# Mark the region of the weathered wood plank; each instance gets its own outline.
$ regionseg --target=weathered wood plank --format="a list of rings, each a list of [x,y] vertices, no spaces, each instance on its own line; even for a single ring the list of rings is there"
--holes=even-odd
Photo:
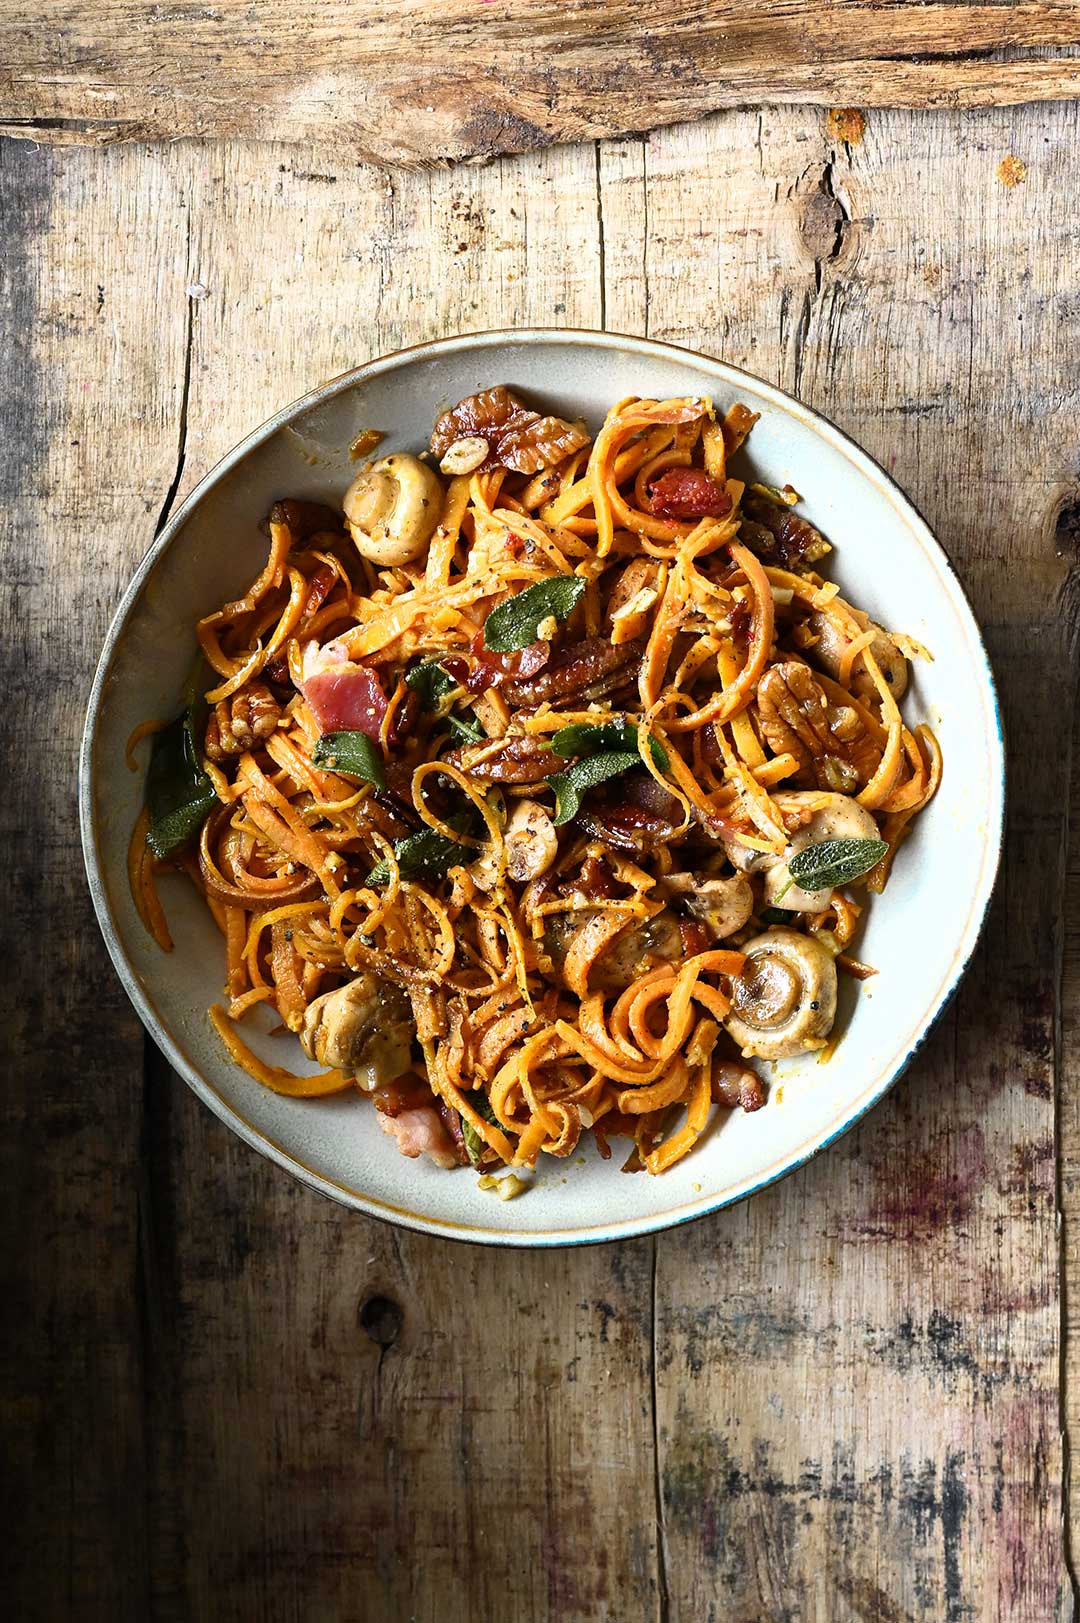
[[[246,0],[164,7],[140,0],[89,10],[65,0],[48,0],[31,14],[12,11],[0,23],[0,131],[45,140],[103,142],[196,135],[325,142],[331,127],[339,150],[379,161],[405,163],[498,153],[640,130],[752,103],[924,106],[1001,104],[1075,96],[1080,88],[1080,12],[1070,0],[1010,0],[987,4],[852,0],[824,5],[807,0],[712,0],[661,0],[644,15],[636,0],[518,0],[506,8],[485,0],[406,0],[360,13],[343,0],[322,5],[314,28],[307,8],[287,4],[253,11]]]
[[[1061,1024],[1056,1054],[1059,1065],[1058,1092],[1059,1124],[1057,1173],[1063,1219],[1062,1236],[1063,1275],[1062,1280],[1064,1351],[1062,1370],[1062,1411],[1067,1440],[1067,1544],[1075,1571],[1076,1550],[1080,1549],[1080,821],[1076,809],[1080,804],[1080,706],[1073,727],[1067,879],[1062,896],[1059,942],[1062,953],[1062,995]],[[1080,563],[1080,486],[1064,493],[1055,526],[1056,547],[1072,572]],[[1075,661],[1077,640],[1074,634],[1072,652]],[[1071,594],[1074,618],[1077,598]]]
[[[1074,302],[1075,108],[1013,114],[873,116],[861,147],[832,147],[815,112],[724,115],[701,129],[460,171],[392,177],[354,166],[341,150],[212,146],[16,157],[23,258],[5,236],[4,271],[36,300],[31,357],[53,377],[54,417],[4,436],[31,572],[11,577],[26,644],[5,644],[28,702],[27,747],[73,738],[90,661],[112,602],[174,482],[182,488],[280,401],[372,352],[443,331],[533,321],[628,328],[699,345],[799,389],[894,467],[950,547],[990,634],[1013,727],[1014,782],[1042,785],[1014,806],[1009,865],[990,935],[966,989],[917,1070],[854,1138],[751,1205],[656,1242],[618,1248],[541,1257],[486,1254],[395,1233],[321,1202],[254,1156],[153,1065],[145,1130],[145,1368],[139,1355],[132,1158],[143,1106],[133,1080],[138,1041],[83,904],[66,776],[34,830],[7,830],[21,878],[14,937],[32,995],[14,1085],[4,1196],[21,1251],[13,1284],[16,1362],[3,1387],[20,1459],[37,1452],[36,1500],[21,1486],[9,1510],[19,1615],[381,1619],[511,1615],[560,1619],[1039,1620],[1068,1616],[1062,1559],[1053,1139],[1057,915],[1076,585],[1075,487],[1079,378],[1065,333]],[[656,1515],[651,1381],[654,1332],[662,1521]],[[1010,151],[1028,164],[1024,183],[1007,190],[996,169]],[[142,1383],[147,1391],[148,1507],[143,1494]],[[72,645],[72,600],[88,642]]]
[[[177,1082],[156,1079],[151,1090],[149,1180],[160,1201],[154,1224],[160,1317],[152,1344],[149,1408],[154,1604],[158,1616],[441,1621],[512,1613],[535,1620],[657,1616],[649,1314],[649,1244],[547,1255],[488,1253],[393,1231],[325,1203],[240,1146]],[[484,169],[388,177],[327,152],[227,146],[149,154],[144,185],[194,221],[190,260],[177,265],[169,300],[195,286],[183,489],[274,406],[373,353],[457,329],[532,323],[597,325],[600,314],[594,153],[550,152]],[[112,159],[80,155],[108,195]]]
[[[1074,354],[1056,338],[1077,295],[1067,224],[1075,210],[1077,113],[1066,107],[1008,115],[871,116],[864,142],[850,151],[832,145],[811,113],[747,113],[648,138],[641,161],[605,150],[605,165],[647,174],[647,207],[630,181],[605,189],[606,252],[647,232],[643,271],[651,334],[705,347],[778,381],[829,413],[897,473],[937,529],[975,600],[1003,686],[1015,793],[1003,882],[985,944],[958,1000],[910,1075],[856,1134],[816,1163],[739,1210],[657,1241],[657,1379],[667,1585],[673,1619],[1041,1620],[1072,1615],[1062,1549],[1054,1135],[1056,955],[1052,929],[1061,890],[1077,560],[1054,549],[1055,516],[1075,481],[1080,376]],[[995,172],[1008,151],[1029,159],[1024,185],[1008,190]]]
[[[127,576],[149,541],[175,465],[183,328],[158,313],[154,294],[183,243],[184,223],[157,218],[134,149],[116,155],[109,212],[100,208],[96,164],[6,141],[0,144],[4,231],[0,246],[0,348],[6,363],[0,478],[5,565],[0,593],[0,628],[8,767],[0,817],[8,880],[2,918],[5,973],[3,1086],[4,1128],[0,1160],[4,1343],[0,1396],[4,1425],[4,1606],[13,1618],[145,1619],[149,1585],[146,1550],[139,1224],[143,1034],[109,965],[83,878],[76,806],[76,759],[86,694],[109,616]]]

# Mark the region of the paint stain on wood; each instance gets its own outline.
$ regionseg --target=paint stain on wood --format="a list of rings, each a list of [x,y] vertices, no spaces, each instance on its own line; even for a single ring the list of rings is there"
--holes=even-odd
[[[1002,159],[997,168],[997,177],[1001,184],[1010,189],[1017,187],[1027,178],[1027,164],[1015,155],[1009,154]]]
[[[861,144],[866,130],[866,120],[862,112],[855,108],[834,108],[829,110],[826,119],[826,129],[830,138],[853,148]]]

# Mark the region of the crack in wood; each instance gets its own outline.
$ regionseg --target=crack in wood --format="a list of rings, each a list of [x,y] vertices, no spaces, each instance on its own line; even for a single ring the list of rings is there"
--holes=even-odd
[[[665,1497],[662,1469],[661,1441],[659,1428],[657,1279],[659,1256],[661,1243],[659,1237],[652,1236],[650,1312],[651,1329],[650,1346],[651,1403],[656,1528],[658,1623],[669,1623],[670,1607],[669,1561]]]
[[[158,515],[154,533],[156,537],[161,534],[171,514],[185,469],[194,328],[195,297],[188,292],[185,319],[184,353],[177,437],[177,454],[173,476]],[[187,265],[190,269],[190,252],[191,240],[189,219]]]

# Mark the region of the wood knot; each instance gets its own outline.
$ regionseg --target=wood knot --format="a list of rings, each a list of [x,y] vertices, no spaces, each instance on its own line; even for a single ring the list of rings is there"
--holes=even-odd
[[[1075,497],[1065,502],[1058,511],[1054,525],[1055,549],[1059,558],[1066,559],[1071,563],[1080,563],[1080,497]]]
[[[362,1303],[359,1309],[358,1320],[361,1329],[384,1351],[391,1347],[399,1335],[403,1321],[403,1309],[391,1299],[383,1296],[372,1296]]]
[[[851,220],[842,200],[835,192],[833,182],[833,166],[831,162],[825,165],[815,181],[803,190],[803,205],[799,223],[799,230],[804,247],[819,269],[825,264],[837,261],[843,252]]]

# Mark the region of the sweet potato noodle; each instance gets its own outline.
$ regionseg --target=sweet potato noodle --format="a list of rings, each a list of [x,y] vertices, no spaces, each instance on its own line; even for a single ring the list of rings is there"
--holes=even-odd
[[[850,890],[882,891],[899,844],[940,781],[940,751],[926,726],[907,726],[899,709],[916,645],[877,626],[818,572],[830,544],[796,508],[797,493],[735,478],[729,466],[756,417],[737,403],[722,416],[706,398],[619,400],[598,430],[541,412],[501,385],[464,400],[436,422],[429,453],[390,452],[363,465],[339,512],[285,499],[269,513],[267,565],[244,594],[198,623],[206,679],[182,719],[154,731],[146,811],[131,843],[130,881],[148,929],[171,945],[153,880],[162,863],[180,864],[199,888],[224,938],[227,1000],[210,1015],[231,1057],[264,1086],[302,1098],[358,1088],[405,1154],[486,1171],[569,1155],[588,1131],[606,1158],[614,1137],[632,1140],[625,1169],[659,1173],[687,1154],[717,1113],[761,1106],[765,1088],[749,1061],[831,1049],[838,972],[873,974],[851,951],[864,904]],[[262,1062],[239,1034],[245,1015],[266,1002],[322,1068],[314,1077]]]

